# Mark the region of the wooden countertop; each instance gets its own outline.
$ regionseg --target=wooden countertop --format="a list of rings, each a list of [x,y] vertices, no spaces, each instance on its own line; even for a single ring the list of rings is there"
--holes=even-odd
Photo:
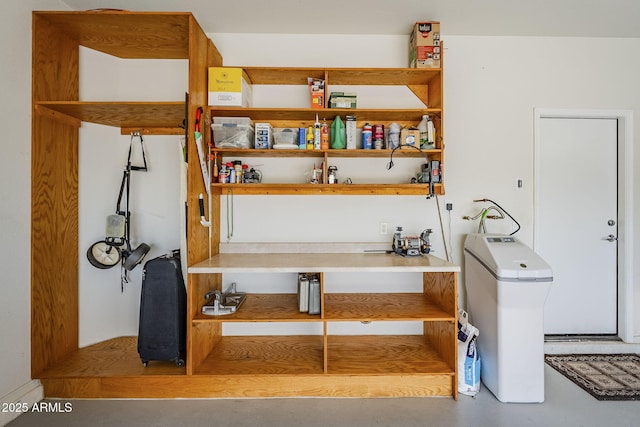
[[[375,253],[262,253],[238,254],[222,253],[189,267],[188,272],[194,274],[252,272],[303,272],[307,271],[328,272],[460,272],[460,266],[451,263],[431,255],[426,255],[415,257],[404,257],[393,254]]]

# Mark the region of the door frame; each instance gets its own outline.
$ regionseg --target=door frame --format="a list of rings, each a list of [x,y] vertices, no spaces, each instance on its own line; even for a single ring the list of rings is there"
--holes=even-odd
[[[539,240],[538,213],[537,202],[540,196],[538,192],[540,187],[538,179],[541,175],[539,157],[541,120],[545,118],[558,118],[617,119],[618,127],[618,196],[617,217],[618,233],[618,265],[617,272],[618,284],[617,305],[617,328],[619,338],[625,342],[634,342],[634,317],[633,266],[633,117],[633,110],[566,109],[534,108],[534,154],[533,229],[534,233],[533,246],[536,251]]]

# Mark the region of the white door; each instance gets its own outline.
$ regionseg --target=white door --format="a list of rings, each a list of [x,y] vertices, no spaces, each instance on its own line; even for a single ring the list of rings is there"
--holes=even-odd
[[[554,281],[544,307],[544,334],[617,334],[617,119],[542,117],[538,126],[536,210],[536,250],[552,266]]]

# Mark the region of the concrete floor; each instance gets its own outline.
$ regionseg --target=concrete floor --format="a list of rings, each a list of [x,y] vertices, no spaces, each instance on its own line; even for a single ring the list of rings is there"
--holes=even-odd
[[[9,427],[37,426],[60,427],[87,426],[158,426],[193,426],[276,427],[300,426],[309,427],[346,426],[350,427],[373,426],[443,426],[512,427],[541,426],[548,427],[599,426],[615,427],[640,425],[640,401],[614,402],[600,402],[551,368],[545,365],[545,402],[540,404],[506,404],[500,402],[484,387],[475,399],[461,394],[457,402],[450,398],[341,399],[327,398],[264,399],[145,400],[59,400],[60,407],[70,403],[71,413],[25,413],[10,423]]]

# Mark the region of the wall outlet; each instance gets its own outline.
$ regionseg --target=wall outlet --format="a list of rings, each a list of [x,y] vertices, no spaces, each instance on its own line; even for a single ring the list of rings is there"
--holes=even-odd
[[[388,223],[382,222],[380,223],[379,224],[379,234],[384,235],[386,235],[388,232]]]
[[[452,211],[453,207],[453,202],[449,201],[446,201],[445,203],[445,207],[447,211]]]

